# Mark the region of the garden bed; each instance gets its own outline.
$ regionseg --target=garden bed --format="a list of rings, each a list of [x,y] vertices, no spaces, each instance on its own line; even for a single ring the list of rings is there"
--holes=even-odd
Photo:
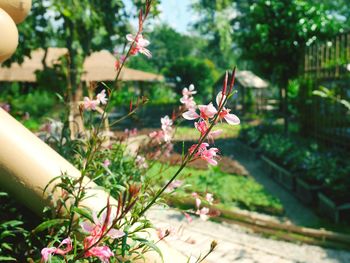
[[[320,185],[317,185],[311,184],[301,178],[296,178],[296,189],[295,187],[297,197],[304,203],[308,205],[317,205],[318,201],[318,195],[319,191],[323,189],[324,187]]]
[[[288,190],[293,191],[295,190],[295,184],[296,176],[289,172],[285,169],[277,164],[269,158],[263,155],[262,154],[261,159],[262,160],[264,165],[264,169],[269,175],[270,176]]]
[[[331,219],[336,223],[343,222],[349,222],[350,220],[350,201],[338,204],[324,193],[319,193],[318,195],[318,199],[319,201],[318,206],[319,212],[325,215]]]
[[[177,194],[188,194],[192,192],[204,193],[207,192],[213,193],[215,198],[222,204],[225,209],[230,209],[237,207],[252,211],[256,211],[274,215],[282,215],[284,212],[281,202],[275,197],[266,192],[264,187],[251,178],[238,175],[225,173],[216,168],[208,170],[202,170],[191,168],[185,168],[180,177],[184,186],[176,191]],[[157,183],[162,185],[166,183],[169,178],[177,171],[178,166],[169,166],[160,163],[156,163],[149,172],[150,177]],[[161,174],[158,173],[161,169]]]

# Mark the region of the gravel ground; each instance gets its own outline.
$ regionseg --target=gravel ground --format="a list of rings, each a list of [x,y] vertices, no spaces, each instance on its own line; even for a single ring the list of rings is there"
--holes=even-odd
[[[149,219],[158,227],[165,229],[172,229],[172,234],[166,240],[168,244],[188,257],[192,256],[197,257],[201,254],[205,254],[208,250],[213,239],[219,243],[217,249],[207,258],[206,262],[211,263],[247,262],[252,263],[280,263],[295,262],[318,263],[334,263],[338,262],[345,263],[350,262],[350,251],[345,251],[321,248],[316,246],[306,245],[302,245],[265,238],[256,234],[251,233],[248,229],[235,225],[205,221],[195,218],[191,224],[187,223],[182,214],[175,210],[167,208],[157,207],[151,210],[148,214]]]

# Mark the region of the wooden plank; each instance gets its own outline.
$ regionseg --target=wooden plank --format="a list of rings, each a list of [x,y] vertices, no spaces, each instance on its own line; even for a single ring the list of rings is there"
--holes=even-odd
[[[341,243],[350,247],[350,235],[324,230],[315,229],[311,228],[301,227],[291,224],[280,223],[275,221],[260,217],[258,215],[239,212],[239,211],[226,210],[221,208],[214,205],[207,205],[210,209],[219,211],[221,213],[221,217],[232,220],[234,220],[266,228],[267,229],[272,229],[276,231],[284,231],[298,234],[314,238],[319,238],[323,240],[329,240]],[[170,196],[168,200],[170,204],[184,204],[188,206],[195,207],[195,202],[194,198],[190,197],[183,197],[177,199],[175,196]]]

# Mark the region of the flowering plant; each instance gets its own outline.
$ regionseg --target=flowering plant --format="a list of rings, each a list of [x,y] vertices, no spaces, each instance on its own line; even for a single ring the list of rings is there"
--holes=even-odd
[[[194,99],[196,92],[193,85],[183,89],[183,96],[180,101],[183,105],[171,117],[167,116],[161,118],[161,129],[141,138],[139,143],[136,129],[128,130],[122,138],[112,138],[101,129],[107,119],[111,98],[115,91],[104,84],[105,88],[93,98],[85,97],[79,107],[84,126],[75,145],[74,154],[70,153],[70,158],[82,174],[77,178],[65,173],[51,182],[55,192],[60,191],[59,199],[53,197],[53,207],[46,210],[47,219],[32,232],[46,242],[45,247],[41,249],[41,262],[48,262],[52,260],[66,262],[78,262],[82,260],[109,262],[130,262],[143,259],[148,251],[153,250],[161,254],[161,252],[155,244],[167,236],[165,231],[156,240],[144,234],[154,227],[145,215],[152,206],[160,201],[160,197],[166,192],[170,193],[183,184],[176,179],[187,164],[197,159],[202,159],[210,165],[217,165],[220,151],[215,147],[210,147],[210,143],[220,134],[221,130],[214,130],[215,124],[224,120],[233,125],[239,124],[239,119],[224,106],[233,93],[235,69],[229,84],[227,72],[222,91],[216,96],[216,108],[212,102],[207,105],[197,105]],[[188,120],[196,120],[193,125],[199,132],[198,142],[185,151],[179,169],[165,185],[157,189],[147,177],[146,172],[158,157],[170,155],[172,148],[172,142],[175,131],[175,125],[182,117]],[[151,0],[147,0],[145,7],[139,14],[139,25],[137,33],[126,37],[129,47],[124,56],[118,59],[115,65],[117,81],[124,66],[131,57],[139,53],[151,58],[151,52],[146,48],[150,43],[143,36],[143,26],[151,7]],[[92,181],[103,188],[109,195],[104,201],[105,206],[100,212],[93,207],[84,207],[84,201],[94,197],[90,195]],[[211,214],[208,207],[202,205],[202,200],[210,204],[214,201],[213,194],[207,193],[204,199],[194,192],[193,196],[196,201],[196,211],[188,211],[204,220],[208,219]],[[136,112],[138,108],[147,102],[146,98],[141,98],[135,103],[131,100],[129,114],[109,124],[110,128]],[[93,118],[94,114],[100,114],[100,124],[93,125]],[[217,244],[213,243],[209,251],[210,254]],[[185,218],[191,221],[191,216],[185,212]],[[71,144],[71,140],[67,137],[64,144]],[[195,261],[201,262],[206,256]]]

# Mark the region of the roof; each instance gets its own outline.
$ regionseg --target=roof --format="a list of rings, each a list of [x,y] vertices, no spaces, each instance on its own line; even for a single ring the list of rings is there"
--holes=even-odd
[[[243,71],[236,70],[236,82],[237,82],[242,86],[246,88],[250,88],[261,89],[268,88],[269,84],[268,82],[262,79],[253,73],[253,72],[245,70]],[[218,81],[217,83],[222,83],[225,76],[225,73]]]
[[[43,70],[42,61],[44,57],[44,49],[39,49],[32,52],[30,57],[26,57],[21,65],[17,63],[13,63],[9,68],[5,67],[0,67],[0,81],[9,82],[15,81],[20,82],[36,82],[36,71],[40,71]],[[87,57],[84,63],[84,72],[82,78],[83,81],[114,81],[116,76],[116,72],[114,68],[115,58],[109,51],[104,50],[92,53],[89,57]],[[131,69],[124,67],[122,71],[119,79],[123,81],[131,81],[152,82],[157,81],[159,82],[164,81],[164,77],[160,75],[155,74],[133,69]],[[54,63],[59,63],[59,59],[68,52],[66,48],[49,48],[46,59],[46,63],[48,67],[53,67]]]
[[[113,66],[116,60],[114,56],[107,50],[103,50],[98,52],[93,53],[88,57],[86,59],[84,63],[84,73],[81,80],[88,81],[111,81],[115,80],[116,72]],[[165,81],[163,76],[138,70],[123,67],[120,77],[120,80],[125,81],[143,81],[147,82],[158,81]]]
[[[237,81],[244,87],[247,88],[257,88],[255,89],[267,88],[269,85],[270,84],[253,73],[254,72],[249,71],[237,71],[236,76]]]

